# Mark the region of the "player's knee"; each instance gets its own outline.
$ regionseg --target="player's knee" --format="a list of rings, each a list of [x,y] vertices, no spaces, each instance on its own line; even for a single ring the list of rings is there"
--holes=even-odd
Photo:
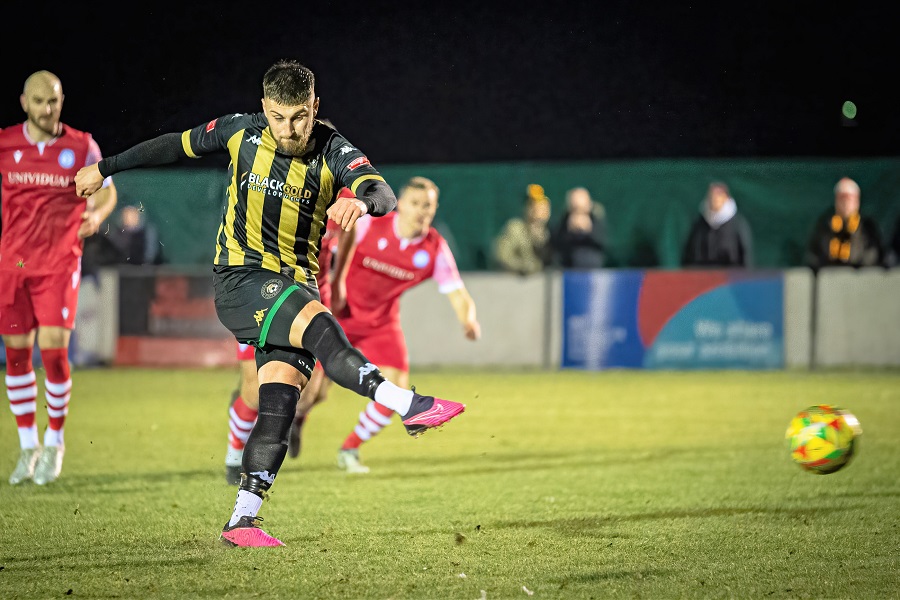
[[[41,327],[38,332],[37,338],[39,347],[51,349],[64,348],[68,347],[71,334],[71,331],[62,327]]]
[[[292,346],[297,347],[303,347],[303,337],[308,327],[314,318],[322,313],[331,314],[328,308],[318,301],[310,301],[303,307],[293,320],[291,324],[289,338]]]

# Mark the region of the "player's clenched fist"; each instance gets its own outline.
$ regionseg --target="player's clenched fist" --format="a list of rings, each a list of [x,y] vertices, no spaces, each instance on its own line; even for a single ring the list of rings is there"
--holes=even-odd
[[[101,174],[97,163],[80,169],[75,175],[76,192],[78,196],[86,198],[90,196],[100,189],[103,183],[104,178]]]
[[[359,218],[367,213],[367,207],[362,201],[355,197],[349,196],[339,195],[336,201],[326,212],[329,218],[339,224],[344,231],[349,231],[354,225]]]

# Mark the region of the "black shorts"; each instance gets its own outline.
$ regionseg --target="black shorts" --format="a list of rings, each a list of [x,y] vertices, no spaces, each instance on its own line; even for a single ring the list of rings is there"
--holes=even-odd
[[[309,378],[315,365],[316,358],[308,351],[291,346],[289,336],[292,323],[301,310],[311,301],[320,301],[317,288],[299,284],[289,277],[266,269],[250,267],[214,266],[213,273],[216,311],[220,322],[233,333],[238,342],[252,345],[258,349],[255,355],[258,368],[270,361],[277,360],[291,364]]]

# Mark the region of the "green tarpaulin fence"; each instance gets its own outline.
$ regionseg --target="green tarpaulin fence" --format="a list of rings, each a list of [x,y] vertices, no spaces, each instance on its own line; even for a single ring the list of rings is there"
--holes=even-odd
[[[716,179],[728,182],[741,212],[746,216],[753,230],[757,266],[777,268],[802,265],[803,249],[814,220],[833,204],[833,186],[842,175],[854,178],[862,186],[862,212],[875,218],[887,239],[900,212],[900,157],[848,159],[713,159],[667,160],[406,165],[376,165],[396,190],[410,176],[419,175],[431,178],[442,188],[436,226],[449,238],[461,271],[483,270],[491,267],[491,241],[509,217],[520,214],[526,185],[539,182],[552,200],[552,223],[563,213],[565,192],[571,187],[586,186],[605,207],[609,221],[610,267],[679,267],[681,248],[709,181]],[[224,200],[224,171],[218,168],[180,168],[133,170],[115,175],[121,203],[142,205],[149,220],[156,224],[170,264],[210,264]]]

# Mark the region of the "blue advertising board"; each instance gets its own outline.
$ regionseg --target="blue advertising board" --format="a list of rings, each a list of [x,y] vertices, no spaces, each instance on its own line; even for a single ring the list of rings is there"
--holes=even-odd
[[[598,369],[615,368],[683,369],[779,369],[784,367],[783,298],[784,283],[782,272],[737,270],[686,271],[655,271],[618,270],[569,272],[563,275],[563,333],[562,366],[568,368]]]

